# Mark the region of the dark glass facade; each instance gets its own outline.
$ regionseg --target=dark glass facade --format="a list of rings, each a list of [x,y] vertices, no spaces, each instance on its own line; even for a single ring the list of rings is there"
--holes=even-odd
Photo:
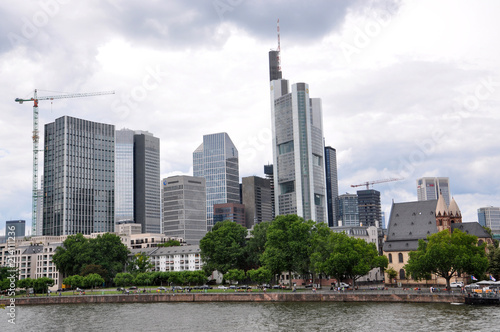
[[[328,223],[329,227],[337,227],[338,225],[336,207],[336,202],[338,195],[338,185],[337,168],[336,151],[334,148],[327,146],[329,147],[325,147],[325,163],[326,183],[327,197],[328,219]]]
[[[86,234],[97,232],[114,232],[114,193],[115,129],[113,125],[98,123],[67,116],[64,116],[45,126],[44,159],[44,196],[43,219],[43,235],[67,235],[79,233]]]

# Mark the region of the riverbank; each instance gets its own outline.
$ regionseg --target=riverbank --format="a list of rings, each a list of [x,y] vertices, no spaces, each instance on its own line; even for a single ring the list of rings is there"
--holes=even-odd
[[[140,303],[163,302],[278,302],[390,302],[413,303],[464,303],[464,296],[459,294],[426,294],[382,293],[348,292],[344,293],[340,292],[294,293],[207,293],[149,294],[133,294],[125,295],[121,294],[111,295],[55,296],[43,296],[35,297],[15,298],[15,305],[75,304],[90,303]],[[5,298],[0,300],[0,304],[10,305],[10,298]]]

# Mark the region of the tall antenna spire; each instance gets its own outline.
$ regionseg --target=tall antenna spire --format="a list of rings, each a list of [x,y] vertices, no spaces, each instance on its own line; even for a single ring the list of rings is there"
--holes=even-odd
[[[278,17],[277,24],[277,34],[278,40],[277,57],[278,67],[278,71],[281,71],[280,51],[280,30],[279,23],[279,19]]]

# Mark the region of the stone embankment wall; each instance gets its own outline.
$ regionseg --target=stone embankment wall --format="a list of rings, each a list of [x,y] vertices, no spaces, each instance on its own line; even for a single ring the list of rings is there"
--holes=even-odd
[[[119,295],[95,295],[73,296],[54,296],[48,297],[44,296],[25,298],[15,298],[15,305],[61,304],[82,303],[139,303],[162,302],[397,302],[420,303],[464,303],[464,297],[460,295],[415,294],[392,294],[342,293],[321,293],[261,293],[255,294],[241,293],[193,293],[171,294],[141,294]],[[10,305],[10,299],[3,298],[0,302],[0,304]]]

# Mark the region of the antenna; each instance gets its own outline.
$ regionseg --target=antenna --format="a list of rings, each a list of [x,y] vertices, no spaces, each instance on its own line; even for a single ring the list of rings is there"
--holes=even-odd
[[[280,30],[279,23],[279,19],[278,17],[277,24],[277,32],[278,42],[277,55],[278,71],[281,71],[280,51]]]

